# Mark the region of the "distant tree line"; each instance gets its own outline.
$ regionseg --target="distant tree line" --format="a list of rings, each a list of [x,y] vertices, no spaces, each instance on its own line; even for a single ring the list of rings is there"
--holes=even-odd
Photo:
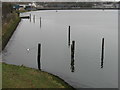
[[[74,7],[87,8],[91,8],[95,5],[109,4],[115,4],[119,2],[38,2],[38,5],[40,5],[44,7],[59,7],[63,8],[66,7],[70,8]]]
[[[39,2],[38,4],[43,6],[46,7],[92,7],[93,3],[89,2],[90,3],[86,2]]]

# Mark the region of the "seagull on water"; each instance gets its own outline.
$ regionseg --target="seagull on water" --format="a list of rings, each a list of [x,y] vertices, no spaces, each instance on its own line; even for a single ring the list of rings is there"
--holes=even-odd
[[[30,49],[25,49],[28,51],[30,51]]]

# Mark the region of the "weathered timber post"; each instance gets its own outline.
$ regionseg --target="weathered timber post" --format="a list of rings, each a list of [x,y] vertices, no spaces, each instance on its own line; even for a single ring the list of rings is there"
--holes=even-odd
[[[34,14],[33,18],[34,24],[35,22],[35,16]]]
[[[38,64],[38,69],[41,70],[40,60],[41,56],[41,44],[39,42],[38,47],[38,54],[37,58]]]
[[[70,47],[70,27],[69,25],[68,32],[68,44]]]
[[[40,18],[40,29],[41,27],[41,16]]]
[[[31,14],[29,15],[30,21],[31,23]]]
[[[101,59],[101,68],[103,68],[103,65],[104,61],[103,63],[104,57],[104,38],[102,38],[102,46]]]

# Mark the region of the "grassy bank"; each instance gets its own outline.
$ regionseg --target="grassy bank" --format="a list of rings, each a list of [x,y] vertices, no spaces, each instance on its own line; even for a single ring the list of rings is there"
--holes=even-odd
[[[17,10],[14,12],[18,13],[22,13],[29,12],[31,11],[25,10]]]
[[[2,65],[0,61],[0,90],[1,90],[2,86]]]
[[[44,72],[34,69],[28,68],[24,66],[21,66],[11,65],[3,63],[2,66],[3,73],[2,74],[2,87],[5,88],[71,88],[71,90],[72,90],[74,89],[62,80],[61,79],[46,72]]]
[[[14,32],[20,21],[20,17],[16,14],[18,13],[13,13],[9,15],[9,17],[10,19],[6,22],[3,24],[2,25],[2,49],[4,49],[7,44],[7,43],[11,37]]]

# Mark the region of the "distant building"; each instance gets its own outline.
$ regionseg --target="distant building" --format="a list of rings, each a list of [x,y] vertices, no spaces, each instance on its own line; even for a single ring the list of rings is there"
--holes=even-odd
[[[18,5],[14,5],[13,8],[16,10],[24,10],[26,6],[25,4],[16,4]]]
[[[115,3],[115,8],[120,8],[120,4],[118,2],[116,5]]]
[[[25,10],[31,11],[32,10],[36,10],[36,8],[32,6],[28,5],[25,7]]]
[[[35,10],[36,6],[36,4],[34,3],[30,3],[28,4],[18,4],[13,6],[14,9],[17,10]]]
[[[37,5],[34,1],[33,3],[29,3],[28,5],[33,7],[37,7]]]
[[[93,6],[91,7],[96,8],[115,8],[116,6],[116,4],[112,3],[100,3],[98,4],[93,4]]]
[[[15,5],[14,4],[13,9],[18,10],[19,10],[19,5]]]
[[[106,8],[114,8],[115,7],[114,4],[103,4],[103,7]]]
[[[118,8],[120,8],[120,2],[118,2]]]
[[[24,10],[26,6],[25,4],[20,4],[19,6],[19,10]]]

